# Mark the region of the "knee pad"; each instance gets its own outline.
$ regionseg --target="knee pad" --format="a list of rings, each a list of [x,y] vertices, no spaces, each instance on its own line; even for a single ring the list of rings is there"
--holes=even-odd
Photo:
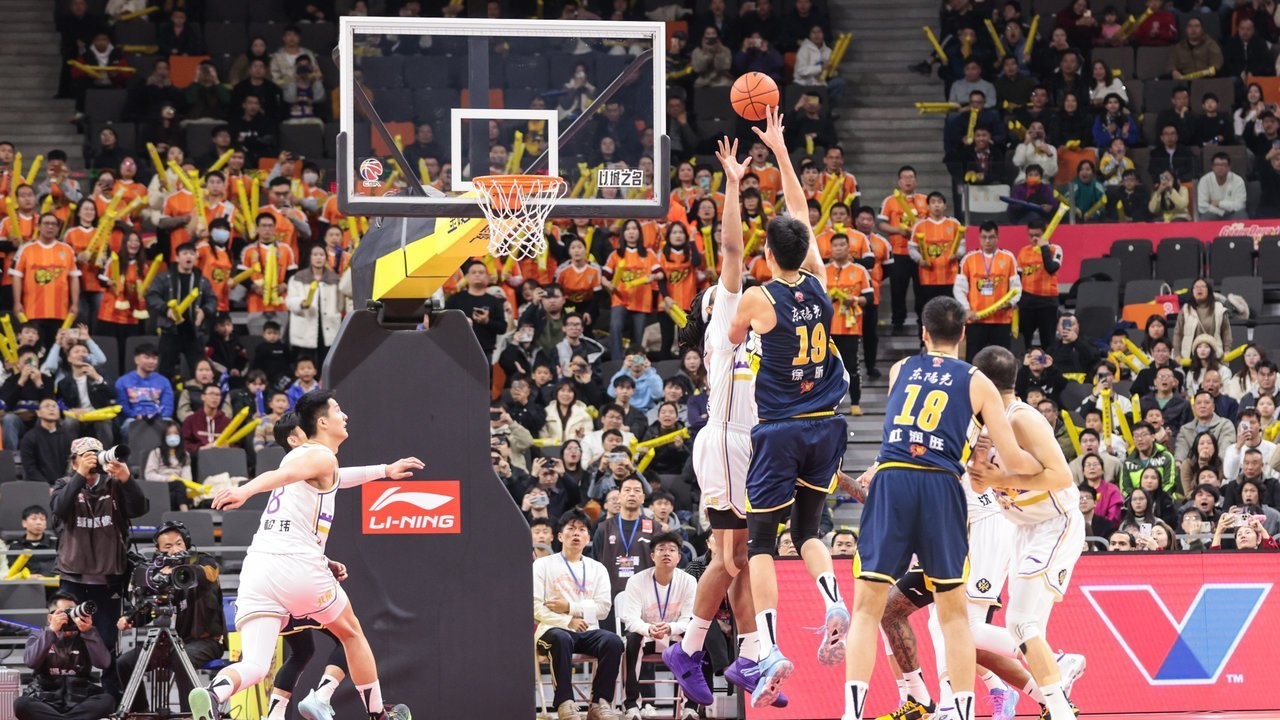
[[[1030,639],[1044,636],[1040,618],[1033,613],[1029,613],[1012,607],[1006,612],[1006,626],[1016,646],[1021,647]]]
[[[828,495],[808,487],[797,487],[796,498],[792,508],[791,537],[798,551],[809,539],[821,539],[820,525],[822,514],[822,506]]]
[[[749,558],[763,555],[774,556],[779,532],[778,528],[784,517],[785,509],[761,513],[753,513],[748,516],[748,533],[747,552]],[[800,543],[796,538],[794,526],[792,532],[792,538],[798,550]]]

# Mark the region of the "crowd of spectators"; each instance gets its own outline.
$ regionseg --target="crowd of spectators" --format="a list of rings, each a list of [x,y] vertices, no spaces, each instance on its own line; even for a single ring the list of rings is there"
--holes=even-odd
[[[1188,3],[1147,0],[1145,7],[1085,0],[1027,5],[1021,0],[947,0],[940,17],[942,57],[935,52],[912,69],[941,77],[955,109],[947,116],[943,150],[957,199],[968,185],[1011,185],[1007,215],[1016,223],[1032,213],[1048,219],[1062,202],[1071,208],[1071,222],[1157,222],[1280,217],[1280,152],[1273,144],[1280,126],[1275,97],[1264,97],[1263,80],[1276,76],[1277,17],[1262,3]],[[1027,178],[1032,167],[1040,169],[1039,177]]]

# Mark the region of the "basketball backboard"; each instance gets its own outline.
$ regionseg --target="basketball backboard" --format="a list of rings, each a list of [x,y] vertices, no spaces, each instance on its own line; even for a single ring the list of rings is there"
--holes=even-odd
[[[337,171],[340,208],[347,214],[442,217],[481,217],[471,179],[486,174],[548,174],[563,176],[570,190],[551,213],[558,217],[660,217],[666,214],[670,175],[669,144],[666,137],[665,58],[666,31],[663,22],[342,17],[339,36],[340,128]]]

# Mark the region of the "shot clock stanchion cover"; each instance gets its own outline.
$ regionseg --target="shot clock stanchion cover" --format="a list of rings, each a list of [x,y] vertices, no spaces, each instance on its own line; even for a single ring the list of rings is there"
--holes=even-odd
[[[1054,608],[1047,635],[1051,647],[1087,656],[1087,671],[1073,689],[1073,700],[1083,713],[1150,717],[1149,713],[1276,710],[1280,717],[1275,658],[1280,647],[1280,556],[1272,552],[1212,553],[1142,553],[1086,554],[1077,565],[1067,597]],[[843,711],[844,669],[819,666],[814,655],[815,637],[804,627],[809,618],[821,617],[823,608],[801,561],[779,562],[780,644],[796,664],[796,671],[786,687],[792,703],[784,710],[747,708],[748,719],[798,719],[839,717]],[[890,713],[898,704],[895,685],[883,656],[878,657],[867,714]],[[927,610],[912,616],[920,658],[930,684],[936,682],[934,654],[927,630]],[[846,597],[854,595],[851,576],[837,559],[837,574]],[[1018,707],[1020,716],[1039,712],[1033,701],[1024,696]],[[990,715],[990,706],[981,692],[976,715]],[[994,622],[1004,624],[1004,614],[1000,611]]]

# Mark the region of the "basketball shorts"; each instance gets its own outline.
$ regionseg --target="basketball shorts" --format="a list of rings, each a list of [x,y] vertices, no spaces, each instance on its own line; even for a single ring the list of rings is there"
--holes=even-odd
[[[744,518],[746,507],[746,480],[752,457],[752,441],[749,429],[736,430],[721,423],[710,423],[698,433],[693,449],[693,467],[701,492],[702,502],[708,510],[727,511]]]
[[[1011,564],[1017,526],[999,514],[987,516],[969,525],[969,564],[966,593],[971,602],[988,605],[999,605],[1002,588],[1005,584]]]
[[[1014,571],[1019,578],[1042,577],[1046,588],[1060,600],[1066,592],[1075,565],[1082,552],[1085,535],[1083,516],[1074,511],[1034,525],[1016,525],[1013,545]]]
[[[907,572],[913,552],[917,556],[928,590],[948,589],[965,582],[968,549],[966,497],[957,477],[949,472],[906,467],[885,467],[877,470],[864,507],[854,573],[856,578],[893,583]]]
[[[760,423],[751,430],[751,440],[754,449],[746,482],[748,511],[754,513],[770,512],[789,506],[794,500],[797,483],[828,494],[834,489],[838,470],[846,448],[848,427],[846,420],[842,416],[831,415],[811,418],[798,418]]]
[[[242,567],[236,603],[236,625],[255,616],[268,615],[279,617],[283,624],[291,618],[308,619],[325,626],[337,619],[349,603],[346,593],[334,577],[323,556],[280,555],[249,551]]]

